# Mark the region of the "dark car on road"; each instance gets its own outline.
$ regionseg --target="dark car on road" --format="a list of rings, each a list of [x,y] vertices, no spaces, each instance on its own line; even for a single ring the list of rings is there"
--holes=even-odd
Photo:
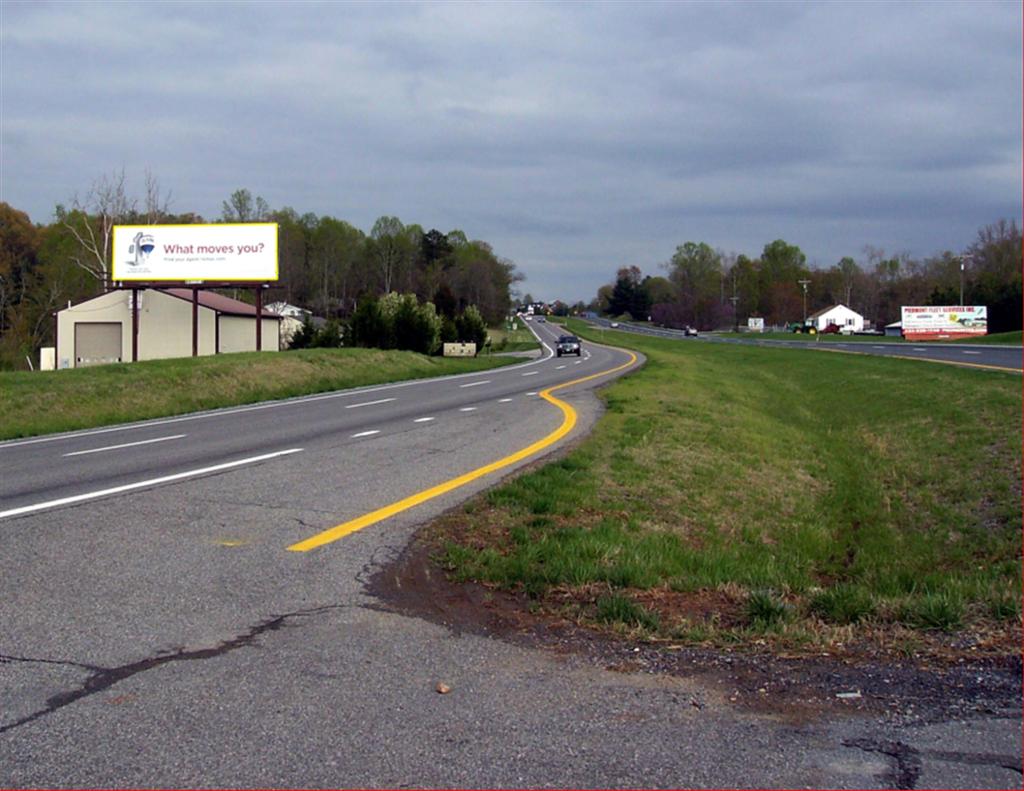
[[[564,354],[575,354],[581,357],[581,345],[580,341],[576,336],[568,335],[563,335],[558,338],[556,349],[557,356],[560,357]]]

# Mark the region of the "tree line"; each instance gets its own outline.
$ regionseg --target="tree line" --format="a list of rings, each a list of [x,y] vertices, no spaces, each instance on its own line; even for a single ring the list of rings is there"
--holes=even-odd
[[[486,325],[498,324],[510,310],[512,286],[523,279],[512,262],[497,255],[486,241],[469,239],[462,230],[441,231],[403,222],[394,216],[381,216],[366,233],[342,219],[299,212],[289,207],[273,210],[264,199],[240,188],[222,203],[220,222],[276,222],[279,227],[279,281],[266,292],[265,302],[286,301],[336,323],[350,324],[362,302],[375,304],[392,292],[413,295],[418,304],[435,306],[437,339],[473,333],[457,329],[470,306]],[[85,196],[57,206],[50,224],[34,224],[25,212],[0,202],[0,369],[27,368],[26,357],[34,359],[40,347],[53,344],[53,311],[100,294],[110,286],[110,248],[115,224],[188,224],[208,222],[196,213],[173,214],[169,209],[171,195],[162,191],[157,180],[147,173],[143,196],[130,195],[123,171],[97,179]],[[392,342],[394,335],[384,331],[382,344]],[[247,300],[250,292],[244,290],[232,295]]]
[[[614,282],[602,286],[589,307],[612,316],[624,315],[673,327],[692,326],[707,330],[745,324],[748,317],[762,317],[767,325],[784,325],[836,304],[849,306],[879,327],[899,320],[904,305],[987,305],[990,333],[1022,329],[1022,236],[1015,221],[1000,220],[979,230],[974,241],[961,253],[947,251],[918,261],[905,253],[892,255],[867,246],[860,261],[845,256],[829,268],[811,268],[800,248],[780,239],[766,244],[758,258],[725,253],[704,242],[685,242],[662,267],[666,275],[645,275],[636,265],[619,268]]]

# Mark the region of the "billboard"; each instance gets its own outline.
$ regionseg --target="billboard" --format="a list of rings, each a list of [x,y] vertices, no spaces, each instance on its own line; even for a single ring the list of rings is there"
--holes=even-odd
[[[987,306],[903,306],[902,310],[902,329],[904,337],[911,340],[937,340],[984,336],[987,332]]]
[[[762,333],[764,332],[764,317],[748,317],[748,331]]]
[[[200,281],[247,282],[268,282],[278,280],[278,225],[274,223],[255,223],[251,224],[144,225],[114,226],[112,252],[112,279],[116,281],[167,282]]]

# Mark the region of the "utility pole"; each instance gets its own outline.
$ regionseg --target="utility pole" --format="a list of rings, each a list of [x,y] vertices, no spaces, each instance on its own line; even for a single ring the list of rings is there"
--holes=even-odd
[[[803,321],[804,327],[806,327],[807,321],[807,292],[808,286],[811,281],[808,279],[797,280],[803,289]]]
[[[959,306],[963,306],[964,302],[964,282],[965,262],[973,260],[973,254],[965,254],[960,256],[959,255],[960,271],[960,287]]]

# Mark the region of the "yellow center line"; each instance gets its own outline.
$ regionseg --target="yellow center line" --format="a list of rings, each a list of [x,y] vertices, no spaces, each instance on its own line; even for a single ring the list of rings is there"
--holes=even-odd
[[[555,431],[519,451],[430,488],[419,492],[324,531],[288,547],[288,551],[305,552],[335,541],[357,531],[461,487],[491,473],[521,461],[556,443],[573,429],[577,420],[577,413],[569,404],[553,396],[553,392],[623,370],[633,365],[637,360],[637,355],[629,351],[630,361],[616,367],[554,386],[539,392],[539,396],[560,409],[563,415],[563,422]]]

